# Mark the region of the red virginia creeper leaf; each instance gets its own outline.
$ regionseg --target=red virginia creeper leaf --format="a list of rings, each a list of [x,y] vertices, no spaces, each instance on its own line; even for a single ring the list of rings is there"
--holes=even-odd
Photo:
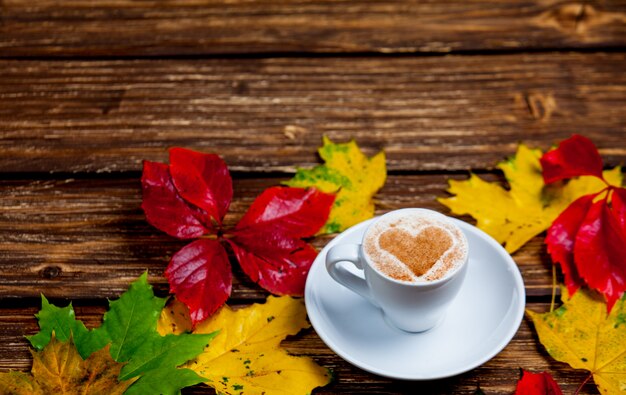
[[[618,223],[622,233],[626,234],[626,188],[613,188],[612,203],[612,207],[614,215]]]
[[[334,201],[335,195],[321,192],[314,188],[270,187],[258,196],[245,214],[236,226],[236,230],[241,230],[245,228],[271,230],[275,233],[287,233],[296,238],[309,237],[314,235],[324,224],[328,216],[329,207]]]
[[[165,272],[166,277],[170,285],[170,292],[176,295],[177,299],[189,307],[193,325],[207,318],[226,302],[231,293],[232,287],[232,278],[231,267],[226,253],[219,241],[205,238],[195,241],[182,248],[172,258]]]
[[[265,190],[254,202],[238,224],[228,240],[244,271],[251,279],[272,293],[279,294],[301,295],[304,290],[304,284],[310,266],[318,253],[300,238],[314,235],[326,222],[334,199],[334,195],[323,193],[313,188],[307,189],[279,187],[273,187]]]
[[[170,169],[173,181],[180,195],[188,202],[206,211],[219,225],[226,213],[233,196],[232,180],[226,164],[217,154],[206,154],[182,148],[175,147],[170,150]]]
[[[556,382],[550,374],[546,372],[536,373],[532,373],[525,370],[524,369],[522,378],[518,381],[516,389],[515,395],[562,395],[562,391]]]
[[[308,272],[313,261],[317,255],[317,251],[305,242],[298,239],[276,238],[269,240],[263,238],[263,233],[254,233],[240,232],[229,242],[244,272],[249,276],[252,281],[257,282],[260,286],[274,294],[285,295],[302,296]]]
[[[562,141],[557,148],[544,154],[540,160],[543,170],[544,183],[548,184],[557,181],[583,175],[591,175],[602,179],[602,171],[603,165],[602,160],[594,144],[587,138],[576,134],[568,139]]]
[[[626,236],[615,214],[608,205],[606,198],[592,204],[577,234],[574,246],[574,262],[580,275],[590,287],[604,294],[607,300],[607,310],[611,310],[614,304],[626,290],[626,255],[623,250],[626,245]]]
[[[596,195],[586,195],[571,203],[566,210],[561,213],[548,229],[545,241],[553,262],[560,264],[565,278],[565,285],[567,286],[569,294],[573,295],[584,283],[580,277],[574,262],[574,246],[577,233],[591,206]]]
[[[178,193],[171,179],[168,165],[155,162],[144,161],[142,179],[141,179],[143,195],[142,208],[150,224],[172,236],[183,239],[199,237],[209,231],[209,227],[204,225],[210,223],[208,216],[200,210],[187,204]]]

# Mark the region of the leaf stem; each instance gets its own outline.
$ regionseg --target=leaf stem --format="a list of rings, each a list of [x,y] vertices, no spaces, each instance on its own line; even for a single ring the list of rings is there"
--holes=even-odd
[[[550,308],[550,312],[553,312],[555,303],[556,291],[557,284],[556,277],[556,267],[553,263],[552,268],[552,294]]]
[[[610,185],[607,188],[607,193],[605,199],[607,202],[607,204],[610,199],[611,201],[611,195],[615,189],[615,187]]]
[[[607,187],[606,187],[600,191],[594,194],[594,200],[599,196],[604,193],[604,197],[600,198],[601,199],[607,201],[609,197],[609,195],[614,187],[610,185],[607,184]]]
[[[592,378],[592,373],[590,372],[589,374],[577,389],[574,394],[574,395],[578,395],[579,393],[587,382]]]

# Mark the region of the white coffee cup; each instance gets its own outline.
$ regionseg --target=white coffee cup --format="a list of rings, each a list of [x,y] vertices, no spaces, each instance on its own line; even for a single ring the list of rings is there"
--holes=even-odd
[[[450,218],[431,210],[413,208],[392,211],[380,217],[370,224],[364,234],[363,241],[367,237],[368,233],[379,221],[387,219],[391,216],[400,218],[407,215],[426,215],[458,230],[465,244],[465,256],[438,279],[408,282],[392,278],[379,270],[365,251],[362,244],[340,244],[331,248],[326,255],[326,268],[331,277],[337,282],[358,294],[382,310],[387,321],[396,327],[408,332],[423,332],[436,326],[443,318],[447,309],[460,290],[467,271],[469,253],[465,236]],[[348,262],[363,271],[364,278],[354,273],[340,262]]]

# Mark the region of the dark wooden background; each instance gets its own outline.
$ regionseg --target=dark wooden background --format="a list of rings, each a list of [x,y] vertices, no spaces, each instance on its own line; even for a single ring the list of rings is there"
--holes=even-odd
[[[142,159],[166,161],[168,147],[179,146],[221,154],[235,176],[235,198],[227,222],[234,223],[260,191],[290,177],[297,167],[319,164],[315,152],[324,133],[338,142],[354,138],[369,154],[383,148],[388,156],[389,181],[377,197],[379,213],[402,207],[425,207],[446,212],[434,199],[444,194],[448,178],[464,179],[470,169],[493,181],[501,178],[493,165],[514,151],[519,141],[544,149],[576,132],[595,141],[608,167],[624,163],[626,153],[626,1],[487,0],[463,1],[232,0],[226,3],[207,0],[0,0],[0,369],[29,370],[31,361],[24,335],[35,333],[40,292],[61,304],[73,299],[78,317],[96,326],[109,298],[115,298],[146,269],[161,296],[168,292],[163,272],[170,256],[184,244],[147,225],[141,210],[140,172]],[[460,376],[433,382],[400,382],[368,374],[336,357],[310,329],[283,343],[293,354],[308,355],[335,373],[335,381],[315,393],[386,393],[471,394],[479,385],[486,394],[512,394],[521,369],[550,370],[567,395],[573,393],[587,375],[547,356],[527,319],[515,337],[499,355],[484,365]],[[528,309],[547,310],[550,297],[551,265],[540,236],[514,254],[526,284]],[[231,305],[262,301],[267,294],[237,272]],[[202,385],[186,393],[213,393]],[[591,382],[580,393],[598,394]],[[314,239],[315,246],[323,247],[330,237]]]

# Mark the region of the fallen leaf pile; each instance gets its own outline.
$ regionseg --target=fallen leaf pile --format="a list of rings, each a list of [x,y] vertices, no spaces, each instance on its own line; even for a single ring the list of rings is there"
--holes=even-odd
[[[456,214],[469,214],[477,220],[477,226],[491,235],[512,253],[533,237],[547,229],[546,243],[553,262],[561,266],[565,278],[564,305],[551,313],[541,314],[527,311],[535,325],[541,342],[555,359],[569,363],[573,368],[590,370],[601,392],[607,394],[621,393],[626,389],[626,314],[622,297],[626,288],[626,189],[622,187],[621,167],[603,171],[602,159],[593,143],[583,136],[575,135],[559,143],[558,147],[546,153],[520,145],[515,156],[497,166],[502,171],[509,185],[508,189],[495,182],[487,182],[473,174],[465,181],[451,181],[448,191],[455,196],[438,199]],[[560,390],[548,373],[536,374],[525,373],[518,385],[517,394],[561,394]],[[586,289],[578,290],[585,285],[597,291],[607,300]]]
[[[229,306],[224,306],[214,315],[207,320],[195,326],[193,334],[219,332],[208,347],[193,360],[187,363],[186,367],[206,378],[206,384],[214,388],[218,394],[286,394],[309,394],[313,388],[327,384],[331,380],[327,370],[322,368],[309,358],[292,356],[280,347],[280,343],[286,336],[298,333],[301,329],[309,327],[303,301],[284,296],[280,297],[270,296],[264,304],[257,304],[234,311]],[[159,322],[159,331],[163,334],[175,333],[180,334],[192,330],[192,322],[184,305],[174,302],[164,309]]]
[[[309,394],[313,388],[327,384],[330,380],[330,373],[309,358],[292,356],[280,347],[280,341],[309,327],[303,301],[289,297],[269,297],[265,304],[257,304],[235,311],[225,305],[210,319],[194,327],[187,306],[175,300],[163,309],[166,299],[155,297],[144,273],[119,299],[110,302],[101,326],[90,330],[76,317],[72,305],[61,308],[51,304],[42,295],[42,308],[37,316],[41,331],[28,338],[35,349],[31,374],[15,371],[0,373],[0,393],[22,395],[75,394],[93,395],[102,394],[179,394],[182,388],[205,382],[223,394]]]
[[[42,351],[41,358],[36,356],[32,374],[38,381],[42,377],[36,373],[42,368],[55,370],[55,358],[44,358],[50,353],[68,355],[73,352],[77,355],[65,362],[67,369],[58,374],[65,380],[73,381],[75,377],[89,377],[97,372],[101,364],[107,363],[119,373],[119,381],[131,384],[125,394],[178,394],[181,388],[203,382],[202,378],[192,370],[178,367],[204,350],[215,334],[186,334],[161,336],[157,331],[157,323],[166,299],[155,297],[145,273],[118,299],[110,302],[101,326],[89,331],[82,322],[77,320],[72,305],[62,308],[52,305],[42,296],[42,309],[38,315],[40,332],[28,338],[34,348]],[[107,348],[106,352],[116,364],[108,363],[104,357],[103,347]],[[7,383],[7,375],[0,376],[0,388]],[[85,368],[91,373],[84,373]],[[78,363],[84,359],[85,364]],[[12,372],[10,375],[20,374]]]
[[[606,303],[594,292],[583,288],[569,298],[566,288],[562,290],[563,305],[554,311],[542,314],[527,310],[527,313],[532,320],[541,342],[552,357],[557,360],[568,363],[573,369],[585,369],[593,374],[593,378],[602,394],[615,394],[622,393],[626,388],[626,312],[624,299],[617,301],[611,312],[607,315]]]
[[[381,151],[370,159],[363,154],[354,140],[347,143],[334,144],[328,137],[323,137],[323,146],[317,151],[326,164],[309,169],[298,169],[296,175],[284,184],[294,187],[315,187],[326,193],[336,193],[336,198],[327,222],[319,233],[331,233],[340,232],[356,224],[371,218],[374,214],[374,206],[373,197],[379,189],[383,187],[386,177],[385,153]]]
[[[97,395],[103,394],[114,395],[122,395],[136,379],[130,379],[123,381],[118,381],[118,376],[123,365],[114,361],[110,356],[108,346],[90,355],[87,359],[83,360],[77,351],[71,339],[64,342],[57,340],[53,334],[48,344],[42,351],[32,352],[33,358],[33,365],[30,374],[14,371],[0,374],[0,394],[27,395],[70,394]]]
[[[181,148],[171,148],[169,165],[145,161],[142,178],[143,198],[142,207],[149,223],[172,236],[182,239],[197,239],[184,247],[173,256],[165,272],[172,293],[189,308],[194,325],[206,319],[227,301],[232,289],[232,276],[230,264],[224,245],[230,245],[244,272],[262,287],[274,294],[303,295],[306,275],[318,251],[301,239],[314,235],[326,223],[335,196],[310,188],[271,187],[260,194],[234,229],[226,229],[222,223],[231,201],[233,193],[231,177],[224,161],[214,154],[205,154]]]
[[[560,143],[558,148],[546,153],[541,159],[544,179],[547,185],[578,176],[589,176],[602,183],[602,188],[580,197],[558,216],[549,229],[546,242],[553,261],[560,264],[565,277],[565,282],[571,295],[584,284],[604,294],[609,311],[626,290],[626,188],[621,188],[607,180],[602,171],[603,165],[602,160],[594,144],[583,136],[576,135]]]
[[[532,238],[547,229],[563,210],[573,201],[586,194],[599,192],[606,187],[604,182],[592,176],[580,177],[569,182],[565,185],[545,186],[540,160],[542,155],[540,150],[531,149],[521,143],[515,156],[506,161],[501,162],[496,166],[502,170],[510,188],[506,189],[497,182],[487,182],[472,173],[467,181],[450,180],[448,192],[456,196],[438,199],[438,201],[448,207],[454,214],[461,215],[469,214],[477,220],[477,226],[503,244],[509,253],[513,253]],[[613,185],[621,185],[622,179],[621,169],[619,167],[604,172],[604,179]]]

